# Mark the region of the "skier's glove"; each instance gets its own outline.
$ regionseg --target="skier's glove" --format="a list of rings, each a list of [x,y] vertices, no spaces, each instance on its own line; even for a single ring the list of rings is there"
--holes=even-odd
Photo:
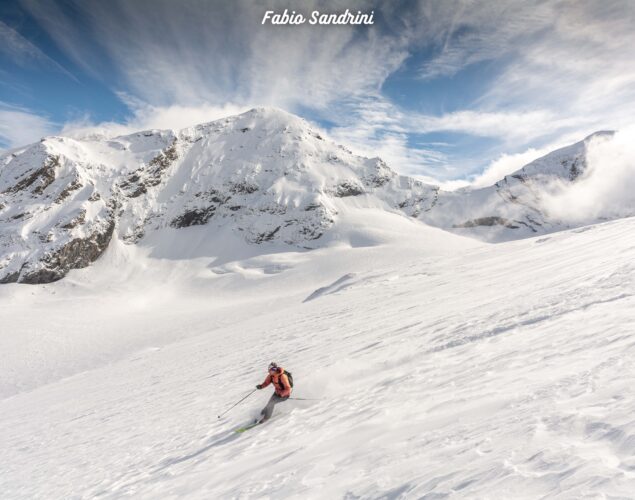
[[[256,387],[256,389],[260,389],[258,390],[262,389],[262,385],[260,384],[259,383]]]

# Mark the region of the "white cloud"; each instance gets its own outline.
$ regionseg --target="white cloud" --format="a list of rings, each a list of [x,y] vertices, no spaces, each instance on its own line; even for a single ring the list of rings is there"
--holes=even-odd
[[[380,157],[392,167],[401,173],[417,177],[426,182],[435,184],[439,181],[426,173],[441,170],[446,162],[444,155],[435,150],[413,147],[408,144],[408,136],[404,133],[388,131],[371,126],[366,127],[362,124],[358,124],[349,128],[339,128],[331,130],[328,135],[336,142],[350,147],[354,153],[368,157]]]
[[[549,194],[543,197],[543,205],[549,216],[576,224],[595,222],[604,218],[614,218],[635,215],[635,126],[614,133],[613,137],[600,136],[592,138],[587,147],[587,171],[573,184],[558,183],[551,186]]]
[[[543,156],[554,150],[555,147],[550,146],[545,148],[539,149],[531,148],[522,153],[512,154],[502,154],[495,160],[488,165],[482,173],[477,176],[471,181],[470,185],[475,188],[489,187],[506,176],[518,170],[534,160]]]
[[[342,125],[331,130],[331,137],[353,148],[355,152],[368,156],[380,156],[401,173],[419,176],[427,182],[442,183],[446,186],[454,188],[471,184],[466,180],[457,180],[463,173],[458,165],[453,165],[447,156],[435,149],[434,144],[427,147],[415,146],[408,138],[413,135],[440,132],[450,132],[467,134],[481,137],[504,138],[507,144],[534,140],[570,125],[566,119],[557,117],[546,111],[535,111],[524,113],[501,112],[497,113],[462,111],[435,116],[401,110],[380,96],[370,99],[361,100],[356,103],[354,112],[347,112],[346,117],[336,116]],[[492,183],[498,180],[517,164],[519,169],[529,161],[554,149],[553,142],[541,149],[530,148],[526,153],[501,155],[477,180],[478,185],[493,179]],[[581,138],[573,136],[573,143]],[[556,146],[567,144],[559,141]],[[500,178],[493,177],[503,172]]]
[[[0,102],[0,147],[6,147],[11,148],[20,146],[34,142],[45,136],[53,134],[57,130],[57,126],[44,117],[25,109],[12,106]]]
[[[391,167],[401,173],[418,177],[426,182],[438,182],[431,176],[432,171],[440,174],[447,162],[444,154],[431,148],[416,146],[410,143],[408,134],[413,130],[407,116],[392,104],[379,96],[357,99],[357,102],[339,108],[334,120],[340,125],[332,128],[329,132],[330,139],[349,147],[357,154],[369,157],[379,157],[386,161]]]
[[[142,130],[157,129],[172,129],[176,130],[247,111],[248,108],[230,104],[222,106],[215,106],[207,104],[198,106],[183,106],[177,105],[161,107],[151,106],[124,96],[134,113],[126,122],[107,122],[95,123],[87,116],[66,123],[60,133],[74,137],[84,137],[98,135],[109,137],[128,134]]]
[[[635,36],[632,27],[635,22],[635,4],[628,0],[613,0],[599,3],[583,1],[577,2],[543,3],[554,11],[552,19],[544,24],[541,31],[519,39],[511,45],[515,56],[499,68],[499,75],[478,103],[482,109],[519,108],[519,103],[549,110],[556,116],[566,118],[568,123],[562,129],[570,132],[575,130],[581,137],[599,129],[621,128],[632,123],[635,106],[635,60],[631,54]]]
[[[410,115],[412,126],[423,132],[450,131],[467,133],[474,136],[503,138],[507,141],[528,141],[564,128],[572,124],[570,119],[557,117],[552,112],[544,110],[501,112],[472,111],[468,110],[454,112],[438,116]]]
[[[631,48],[635,45],[635,3],[629,0],[550,2],[512,0],[504,2],[450,1],[423,5],[428,17],[437,21],[437,27],[425,45],[434,55],[422,64],[422,77],[427,81],[450,75],[460,78],[473,78],[459,73],[477,63],[488,69],[491,79],[485,91],[465,109],[458,110],[453,116],[440,117],[437,123],[441,128],[450,125],[471,134],[495,137],[500,140],[499,151],[516,152],[571,138],[576,141],[597,130],[625,128],[633,123],[635,114],[635,59]]]

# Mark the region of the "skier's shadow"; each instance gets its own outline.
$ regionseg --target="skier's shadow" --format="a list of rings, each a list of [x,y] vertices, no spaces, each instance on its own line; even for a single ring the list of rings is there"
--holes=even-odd
[[[191,460],[203,454],[212,448],[226,444],[240,437],[240,435],[232,431],[232,433],[219,439],[215,439],[215,436],[210,437],[208,441],[212,441],[201,448],[191,453],[181,456],[164,459],[157,467],[156,470],[159,471],[174,465]]]

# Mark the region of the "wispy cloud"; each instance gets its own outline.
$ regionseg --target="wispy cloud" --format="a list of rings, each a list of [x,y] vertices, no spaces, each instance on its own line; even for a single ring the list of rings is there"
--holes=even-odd
[[[184,106],[180,105],[164,106],[152,106],[127,96],[122,97],[134,112],[125,122],[96,122],[88,115],[77,118],[64,124],[60,134],[78,138],[96,136],[112,137],[150,129],[173,129],[177,130],[242,112],[247,111],[247,107],[240,106],[229,103],[223,106],[215,106],[207,104],[198,106]]]
[[[471,180],[470,185],[475,188],[479,188],[491,186],[506,176],[520,169],[529,163],[551,152],[556,147],[552,146],[539,149],[531,148],[521,153],[513,154],[503,154],[493,161],[484,169],[482,173],[476,176]]]
[[[487,138],[497,138],[509,145],[527,143],[544,136],[550,136],[569,127],[583,125],[584,121],[574,121],[565,117],[560,117],[546,110],[523,112],[504,111],[496,112],[460,111],[434,116],[400,108],[380,97],[366,99],[353,105],[344,107],[346,115],[338,114],[336,121],[341,124],[331,130],[331,137],[349,145],[360,154],[381,156],[404,173],[419,176],[427,181],[445,182],[460,177],[465,177],[465,171],[461,172],[458,165],[453,165],[446,155],[435,149],[434,144],[419,146],[408,138],[436,132],[451,132]],[[476,184],[487,183],[492,176],[504,171],[504,175],[523,166],[519,161],[535,159],[534,153],[549,151],[545,147],[539,150],[531,148],[523,154],[505,154],[487,168]],[[455,184],[460,186],[468,183],[466,178],[464,183]],[[555,147],[552,141],[547,147]],[[560,142],[555,143],[559,146],[565,144]],[[580,139],[574,135],[573,140]]]
[[[320,29],[309,25],[294,27],[261,26],[261,19],[265,9],[289,7],[282,2],[255,3],[242,0],[227,2],[120,1],[106,2],[73,2],[73,9],[63,9],[52,1],[26,0],[26,5],[60,47],[79,65],[96,76],[116,76],[120,88],[155,106],[198,104],[204,102],[216,105],[232,102],[243,104],[280,106],[293,111],[302,106],[324,107],[341,98],[377,90],[388,75],[398,68],[408,54],[405,40],[376,30],[361,31],[353,26],[339,26],[335,29]],[[303,3],[303,11],[309,11],[315,6],[338,8],[341,2],[316,2]],[[372,7],[371,2],[356,2],[359,8]],[[91,34],[89,41],[85,41],[87,32]]]
[[[42,137],[53,134],[59,127],[46,118],[26,109],[16,107],[0,102],[0,147],[5,148],[11,148],[31,143],[38,140]]]
[[[420,77],[428,79],[455,75],[467,66],[486,61],[501,60],[512,56],[516,57],[523,52],[523,46],[550,29],[559,14],[558,2],[547,2],[520,0],[508,0],[504,2],[461,0],[451,0],[442,2],[420,2],[420,16],[429,20],[430,28],[425,43],[432,48],[433,55],[423,63],[420,69]]]
[[[505,42],[497,59],[499,72],[488,89],[476,102],[480,110],[513,109],[517,110],[538,109],[550,110],[553,116],[565,121],[557,130],[568,133],[576,130],[581,137],[597,129],[619,128],[632,123],[635,106],[635,59],[632,54],[635,35],[632,28],[635,23],[635,4],[628,0],[611,0],[601,3],[589,1],[569,2],[527,2],[517,11],[492,18],[495,24],[489,27],[488,37]],[[516,25],[514,38],[509,39],[506,34],[509,14],[523,13],[527,8],[535,8],[537,13],[533,21]],[[504,57],[512,52],[514,57]],[[544,123],[551,126],[551,119]]]
[[[378,24],[371,28],[260,25],[264,10],[290,8],[288,2],[238,0],[230,2],[194,0],[72,1],[63,4],[42,0],[22,1],[68,58],[127,97],[133,116],[124,124],[102,124],[111,131],[117,126],[178,126],[194,119],[211,120],[218,112],[238,110],[258,105],[275,105],[296,113],[309,112],[332,125],[330,135],[367,154],[385,156],[397,170],[448,180],[474,173],[464,168],[473,151],[440,152],[433,146],[414,141],[412,137],[437,132],[459,133],[496,142],[489,153],[499,160],[479,182],[484,182],[495,172],[503,172],[527,151],[572,138],[577,140],[598,129],[626,127],[635,113],[635,62],[631,48],[635,43],[635,6],[630,0],[576,1],[511,0],[504,2],[466,0],[391,2],[309,0],[296,10],[376,9]],[[449,111],[431,114],[413,105],[396,105],[383,90],[386,81],[422,54],[426,54],[413,76],[423,85],[462,77],[475,64],[486,64],[489,70],[481,94]]]
[[[35,45],[15,30],[0,20],[0,51],[9,57],[17,64],[24,67],[35,64],[40,64],[51,67],[73,80],[77,81],[77,78],[56,61],[47,55]]]

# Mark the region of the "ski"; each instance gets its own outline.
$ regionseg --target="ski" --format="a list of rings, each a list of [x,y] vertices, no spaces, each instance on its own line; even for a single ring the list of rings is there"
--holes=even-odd
[[[241,427],[235,430],[236,433],[242,433],[255,427],[259,425],[261,423],[259,422],[255,422],[253,423],[243,427]]]

